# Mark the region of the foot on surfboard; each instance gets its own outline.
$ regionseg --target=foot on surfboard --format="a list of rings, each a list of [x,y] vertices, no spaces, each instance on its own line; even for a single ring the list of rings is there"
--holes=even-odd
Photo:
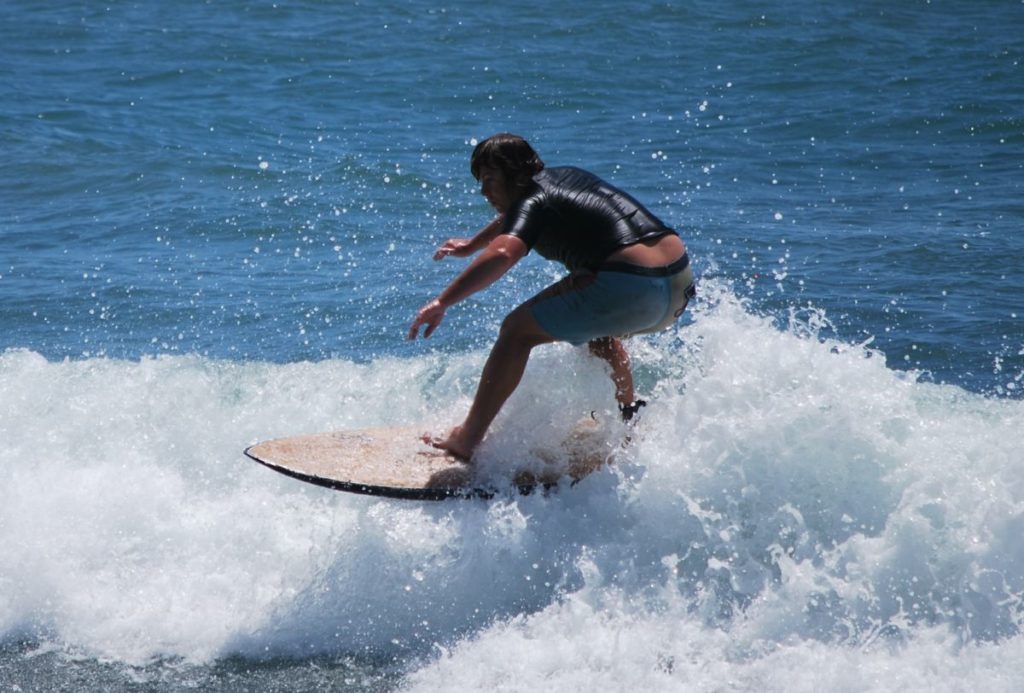
[[[461,427],[454,427],[446,437],[434,436],[426,432],[421,436],[421,440],[425,443],[443,451],[462,462],[470,463],[474,449],[469,448],[467,453],[467,448],[457,439],[461,431]]]

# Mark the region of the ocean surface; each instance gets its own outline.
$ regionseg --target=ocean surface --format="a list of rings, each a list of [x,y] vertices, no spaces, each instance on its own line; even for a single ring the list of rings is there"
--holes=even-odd
[[[1016,0],[864,2],[395,2],[51,2],[4,0],[0,13],[0,690],[28,691],[541,691],[1024,691],[1024,4]],[[682,233],[700,279],[700,298],[671,331],[629,341],[639,392],[650,402],[616,464],[556,493],[437,503],[381,500],[316,489],[251,463],[241,451],[256,440],[336,428],[412,424],[437,431],[463,416],[504,313],[561,275],[557,267],[531,255],[492,288],[454,307],[430,341],[404,339],[414,313],[464,266],[462,259],[430,260],[446,238],[473,234],[493,215],[467,168],[472,144],[500,130],[526,135],[549,165],[580,165],[627,189]],[[614,408],[608,374],[583,349],[541,347],[480,452],[482,463],[506,470],[531,446],[555,445],[581,416]]]

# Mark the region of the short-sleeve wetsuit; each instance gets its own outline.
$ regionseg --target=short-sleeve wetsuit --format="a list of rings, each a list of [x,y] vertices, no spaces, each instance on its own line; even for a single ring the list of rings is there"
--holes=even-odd
[[[556,339],[579,345],[597,337],[624,336],[661,330],[674,322],[694,294],[694,279],[687,254],[669,266],[654,268],[640,267],[621,262],[607,263],[606,259],[618,249],[640,242],[676,233],[631,196],[584,170],[572,167],[545,168],[533,178],[534,186],[507,211],[501,233],[514,235],[546,259],[562,262],[572,273],[592,275],[577,288],[531,300],[529,310],[540,326]]]
[[[571,167],[546,168],[533,177],[534,187],[507,212],[502,232],[519,238],[529,247],[547,259],[561,262],[571,271],[582,269],[596,271],[606,258],[620,248],[643,241],[675,233],[631,196],[583,169]]]

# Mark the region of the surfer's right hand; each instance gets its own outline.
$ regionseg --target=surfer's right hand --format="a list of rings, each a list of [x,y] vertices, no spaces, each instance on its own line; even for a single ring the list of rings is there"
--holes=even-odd
[[[435,252],[433,256],[434,261],[440,260],[448,256],[465,257],[472,254],[472,239],[462,238],[450,238],[441,245]]]
[[[438,299],[434,299],[422,307],[418,312],[408,334],[408,340],[415,340],[417,336],[420,326],[426,325],[426,329],[423,333],[423,338],[428,338],[444,318],[445,308]]]

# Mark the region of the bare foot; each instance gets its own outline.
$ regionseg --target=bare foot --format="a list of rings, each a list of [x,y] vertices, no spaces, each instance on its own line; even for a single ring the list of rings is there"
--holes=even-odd
[[[463,462],[469,462],[473,454],[475,446],[465,441],[461,427],[457,426],[452,429],[445,437],[436,437],[426,433],[422,437],[423,442],[446,452],[453,457]]]

